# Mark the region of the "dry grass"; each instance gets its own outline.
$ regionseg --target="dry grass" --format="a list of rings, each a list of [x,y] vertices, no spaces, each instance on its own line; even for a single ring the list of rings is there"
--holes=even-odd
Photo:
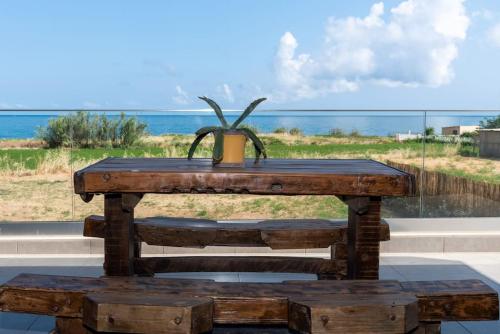
[[[72,161],[71,150],[50,150],[38,163],[36,169],[29,169],[23,164],[10,161],[0,161],[3,167],[0,171],[0,206],[2,210],[2,220],[18,221],[27,220],[63,220],[80,219],[91,214],[103,214],[102,197],[97,196],[91,203],[83,203],[78,196],[73,195],[72,180],[72,172],[94,162],[89,160]],[[345,217],[347,213],[344,204],[332,197],[317,197],[303,196],[291,197],[220,195],[202,195],[176,194],[174,195],[147,195],[137,209],[137,216],[153,216],[158,215],[204,217],[220,219],[268,218],[289,217]],[[448,145],[439,151],[430,145],[426,153],[425,167],[430,170],[460,170],[467,173],[492,177],[500,177],[500,160],[485,159],[458,156],[458,146]],[[381,154],[359,154],[317,152],[290,153],[290,158],[371,158],[382,161],[388,160],[421,166],[422,162],[422,151],[407,148],[391,151]],[[368,143],[372,144],[390,142],[388,138],[350,138],[293,136],[286,134],[265,135],[269,139],[279,139],[282,143],[315,145],[319,143],[323,144]],[[192,137],[188,136],[145,137],[144,141],[163,150],[162,156],[169,157],[185,156],[185,145],[191,143]],[[211,140],[209,139],[200,146],[197,156],[209,157],[211,153]]]

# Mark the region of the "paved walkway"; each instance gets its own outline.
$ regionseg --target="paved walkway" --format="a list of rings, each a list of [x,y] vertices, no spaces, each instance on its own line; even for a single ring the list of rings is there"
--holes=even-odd
[[[394,253],[382,255],[381,278],[386,279],[409,280],[469,279],[474,278],[483,280],[500,292],[500,253]],[[21,272],[67,275],[94,276],[102,275],[101,263],[103,259],[98,257],[64,258],[10,258],[0,258],[0,282],[5,282]],[[41,333],[47,334],[54,326],[54,321],[53,317],[26,314],[0,313],[0,334]],[[177,273],[159,276],[195,278],[207,278],[219,281],[246,282],[277,282],[290,279],[315,279],[314,275],[290,274],[232,273]],[[456,334],[500,334],[500,322],[496,321],[488,322],[451,322],[443,324],[443,333]]]

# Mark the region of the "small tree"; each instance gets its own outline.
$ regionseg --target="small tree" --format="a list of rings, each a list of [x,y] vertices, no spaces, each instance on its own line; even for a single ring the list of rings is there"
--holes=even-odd
[[[426,127],[425,130],[425,135],[428,136],[434,136],[435,134],[435,128],[433,127]]]
[[[485,121],[481,121],[480,123],[480,127],[486,129],[500,128],[500,115],[499,115],[494,118],[490,119],[486,119]]]

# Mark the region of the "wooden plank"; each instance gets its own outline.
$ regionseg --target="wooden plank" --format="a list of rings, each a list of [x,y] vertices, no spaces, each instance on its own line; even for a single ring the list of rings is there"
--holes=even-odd
[[[357,294],[355,298],[345,295],[328,296],[328,298],[312,297],[300,300],[289,299],[289,327],[301,333],[334,334],[354,333],[359,334],[404,334],[418,327],[418,311],[417,300],[414,295],[404,293],[394,294],[372,295]]]
[[[280,283],[235,283],[213,282],[205,280],[189,280],[139,277],[113,277],[91,278],[27,274],[21,274],[0,287],[0,310],[5,311],[44,314],[65,317],[82,317],[83,297],[88,293],[129,292],[151,293],[163,296],[165,300],[180,295],[206,297],[214,299],[214,309],[216,322],[223,323],[235,318],[235,310],[246,310],[245,317],[250,318],[254,314],[253,323],[284,323],[289,314],[282,309],[289,298],[298,300],[319,296],[328,297],[340,294],[366,294],[373,295],[398,293],[402,291],[413,294],[419,299],[419,321],[498,320],[498,294],[481,281],[447,281],[443,283],[421,282],[375,281],[370,280],[340,281],[300,281]]]
[[[286,324],[288,321],[288,299],[281,297],[271,297],[247,298],[241,297],[236,300],[234,298],[214,297],[214,322],[218,324],[264,324],[269,325],[278,324]],[[256,307],[257,303],[260,306]]]
[[[297,195],[343,195],[366,196],[398,196],[413,195],[415,191],[414,176],[371,160],[281,160],[269,159],[255,165],[249,160],[244,168],[224,168],[211,166],[210,160],[196,159],[189,161],[185,159],[128,159],[112,158],[103,161],[74,173],[75,192],[79,194],[128,192],[133,193],[207,193],[241,193]]]
[[[135,233],[140,240],[152,245],[174,246],[181,247],[230,246],[253,246],[268,247],[275,249],[326,248],[338,241],[344,240],[346,236],[347,223],[343,222],[318,219],[299,219],[267,220],[256,223],[218,223],[212,220],[168,217],[158,217],[159,218],[136,219],[135,224]]]
[[[243,244],[249,240],[257,239],[253,230],[246,234],[242,232],[238,242],[234,241],[234,233],[232,237],[229,242],[222,229],[216,233],[216,237],[208,236],[199,236],[200,240],[203,237],[202,241],[197,242],[187,241],[179,241],[185,239],[192,240],[193,238],[190,232],[203,233],[210,234],[198,223],[216,224],[216,221],[205,219],[184,218],[170,217],[157,217],[159,218],[136,219],[135,223],[139,225],[144,224],[150,224],[150,226],[135,226],[137,236],[143,241],[153,245],[161,244],[170,246],[199,247],[210,245],[213,240],[220,243]],[[90,237],[101,238],[105,238],[105,220],[104,216],[92,215],[85,218],[84,223],[84,236]],[[380,241],[390,240],[390,229],[388,223],[382,219],[380,229]],[[175,222],[182,223],[180,227],[187,231],[181,231],[180,235],[175,236],[171,236],[172,231],[175,235],[176,230],[170,231],[169,228],[176,227],[169,222]],[[248,227],[244,225],[257,225],[255,224],[232,224],[224,223],[223,227],[234,225],[242,227]],[[293,219],[288,220],[283,220],[283,224],[292,224],[301,220]],[[347,229],[347,221],[340,222],[335,220],[334,224],[338,224],[339,228],[344,225]],[[306,221],[317,222],[323,221],[311,219]],[[156,219],[160,219],[158,226],[154,226],[157,224]],[[229,229],[228,233],[230,233],[235,229]],[[264,222],[273,222],[273,220],[267,220]],[[257,240],[255,244],[260,243]]]
[[[250,257],[245,256],[192,256],[188,257],[150,257],[135,259],[134,267],[137,274],[144,275],[152,275],[155,273],[178,272],[288,272],[292,273],[333,274],[336,272],[336,264],[334,260],[320,258],[298,257],[257,256]]]
[[[497,292],[481,281],[479,280],[462,280],[458,281],[428,281],[402,282],[401,284],[405,291],[413,293],[419,298],[419,312],[421,321],[433,321],[439,319],[444,321],[451,320],[455,321],[476,319],[474,320],[497,320],[499,317],[499,302]]]
[[[179,333],[193,334],[206,332],[212,330],[213,301],[209,298],[175,296],[177,297],[167,299],[161,296],[144,293],[109,293],[89,294],[85,297],[83,307],[83,324],[98,332],[148,333],[168,334]]]
[[[381,199],[378,197],[370,197],[368,207],[365,213],[361,214],[357,213],[356,210],[349,207],[348,214],[348,270],[347,277],[350,279],[378,279],[379,271],[379,251],[381,223],[380,213],[381,207]]]
[[[104,216],[92,215],[87,217],[84,220],[84,228],[83,235],[87,237],[104,238],[105,238],[106,222]]]

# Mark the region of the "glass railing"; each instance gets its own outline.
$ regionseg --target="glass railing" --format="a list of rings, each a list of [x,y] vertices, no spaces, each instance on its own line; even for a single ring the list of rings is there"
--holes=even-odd
[[[244,123],[256,130],[266,145],[269,158],[349,158],[374,159],[417,175],[418,196],[407,198],[385,198],[383,208],[384,217],[500,217],[500,131],[477,131],[479,126],[495,127],[494,120],[500,116],[500,111],[478,110],[260,110],[253,113]],[[216,116],[206,111],[138,110],[87,110],[78,116],[78,110],[1,110],[0,116],[0,204],[2,221],[65,221],[80,220],[87,215],[102,213],[102,200],[98,197],[90,203],[85,203],[73,193],[72,176],[74,171],[106,157],[186,157],[195,131],[202,126],[217,124]],[[137,209],[137,216],[163,215],[205,217],[220,219],[240,219],[290,217],[312,217],[331,218],[344,217],[348,214],[345,205],[334,197],[320,197],[302,196],[290,197],[246,195],[208,195],[173,194],[169,195],[147,195]],[[196,156],[210,158],[212,141],[209,139],[200,146]],[[227,111],[229,120],[236,118],[239,112]],[[141,125],[145,123],[147,135],[142,133]],[[247,151],[250,158],[254,154],[250,146]],[[125,124],[133,116],[137,121]],[[75,118],[72,122],[66,118],[71,115]],[[48,125],[51,119],[59,120]],[[120,121],[122,112],[126,117]]]

